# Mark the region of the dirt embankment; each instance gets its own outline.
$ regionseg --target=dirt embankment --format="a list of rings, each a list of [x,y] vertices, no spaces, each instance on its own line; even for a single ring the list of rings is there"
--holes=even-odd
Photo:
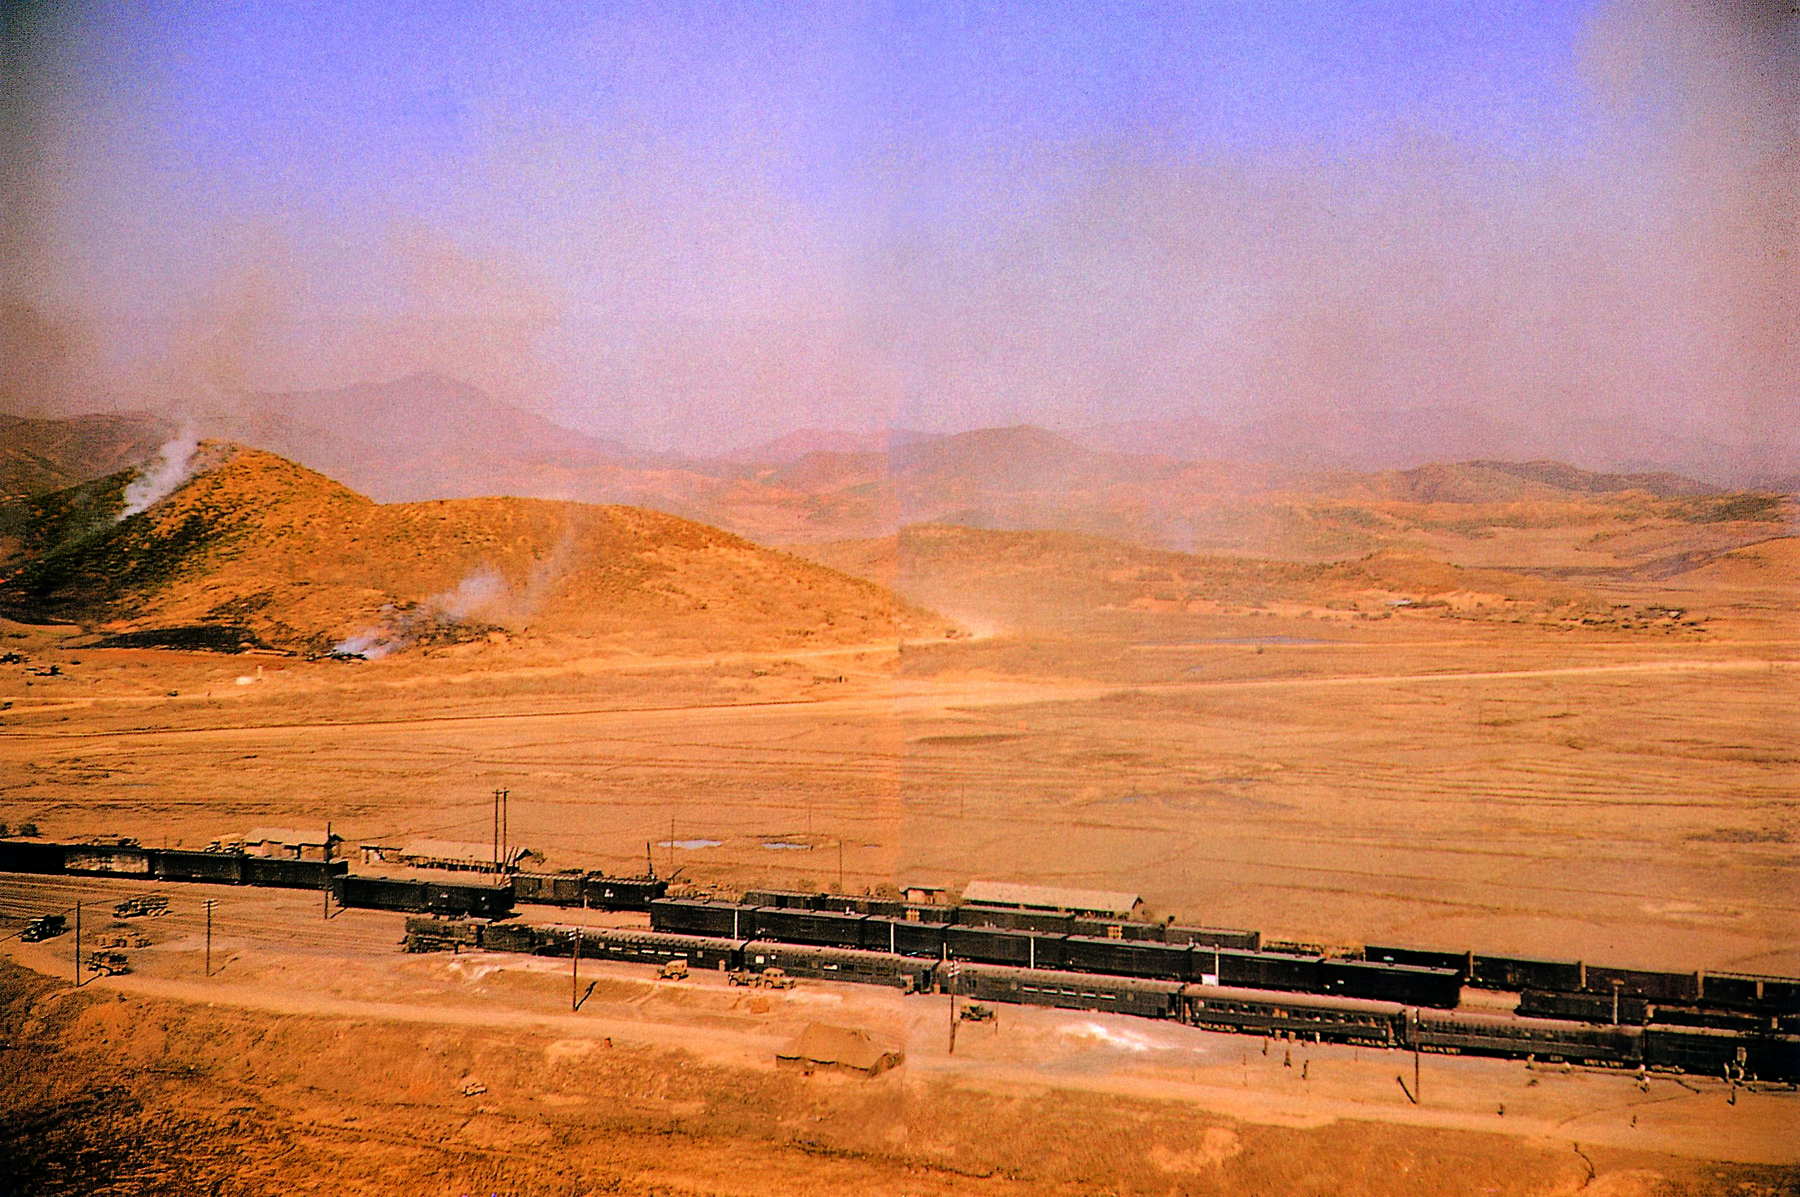
[[[895,1194],[1560,1193],[1768,1195],[1800,1191],[1792,1171],[1693,1163],[1599,1150],[1578,1154],[1497,1136],[1346,1123],[1306,1131],[1239,1123],[1186,1107],[1062,1092],[999,1097],[900,1072],[874,1082],[717,1066],[687,1055],[542,1034],[260,1015],[71,989],[10,965],[0,966],[0,1191],[14,1194],[569,1193]]]

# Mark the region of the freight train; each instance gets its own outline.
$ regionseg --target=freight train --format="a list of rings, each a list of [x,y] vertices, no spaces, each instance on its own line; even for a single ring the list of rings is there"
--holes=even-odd
[[[419,918],[407,922],[407,946],[412,952],[469,948],[568,957],[579,943],[582,958],[663,965],[680,958],[692,967],[758,971],[775,967],[790,976],[886,985],[907,992],[950,992],[974,999],[1166,1019],[1206,1029],[1322,1042],[1625,1068],[1656,1068],[1778,1082],[1800,1081],[1800,1035],[1770,1030],[1748,1033],[1696,1027],[1616,1025],[1436,1009],[1414,1003],[1324,992],[1285,992],[1199,980],[1162,979],[1053,968],[1028,968],[825,944],[803,944],[758,938],[739,912],[739,934],[696,934],[654,929],[583,928]]]

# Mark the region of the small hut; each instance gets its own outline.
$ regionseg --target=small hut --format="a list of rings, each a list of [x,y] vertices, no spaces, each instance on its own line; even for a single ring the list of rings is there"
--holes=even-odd
[[[866,1030],[812,1022],[790,1045],[777,1053],[777,1066],[811,1072],[821,1069],[839,1070],[872,1077],[904,1063],[904,1052],[878,1042]]]

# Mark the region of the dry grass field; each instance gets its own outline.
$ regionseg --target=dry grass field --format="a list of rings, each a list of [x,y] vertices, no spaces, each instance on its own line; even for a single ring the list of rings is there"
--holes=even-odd
[[[927,606],[907,638],[689,637],[675,615],[660,637],[520,633],[414,646],[376,661],[100,647],[74,626],[1,624],[0,818],[56,838],[114,834],[195,847],[258,825],[331,826],[351,844],[488,838],[492,789],[511,790],[511,837],[553,867],[672,871],[701,893],[764,885],[873,891],[986,877],[1136,890],[1153,913],[1323,944],[1398,942],[1661,968],[1800,973],[1800,653],[1795,544],[1767,524],[1666,522],[1610,538],[1559,530],[1561,549],[1457,533],[1458,553],[1395,544],[1360,560],[1309,562],[1204,558],[1071,535],[940,529],[807,550],[838,573],[781,557],[809,603],[853,595],[874,626]],[[16,1079],[4,1127],[16,1143],[61,1144],[123,1169],[160,1141],[199,1142],[229,1192],[301,1191],[288,1160],[364,1192],[1292,1192],[1746,1192],[1792,1190],[1793,1173],[1696,1169],[1692,1158],[1789,1161],[1800,1107],[1775,1093],[1753,1123],[1680,1102],[1665,1109],[1649,1155],[1576,1156],[1598,1110],[1636,1102],[1630,1083],[1526,1120],[1521,1065],[1455,1066],[1456,1119],[1416,1125],[1393,1102],[1390,1059],[1346,1071],[1340,1101],[1285,1107],[1260,1083],[1142,1071],[1139,1052],[1056,1053],[1065,1015],[1009,1014],[1020,1033],[945,1070],[922,1048],[893,1084],[804,1083],[769,1071],[769,1034],[707,1054],[705,1030],[731,1018],[696,1008],[628,1053],[539,1067],[570,1028],[493,1014],[514,1001],[548,1019],[554,987],[446,996],[393,946],[394,925],[357,940],[352,915],[291,938],[271,920],[238,937],[274,971],[204,995],[173,964],[72,997],[23,972],[6,975],[14,1040],[58,1068],[20,1073],[24,1052],[0,1053]],[[921,1045],[930,1014],[803,986]],[[67,1121],[30,1122],[62,1101],[107,1106],[108,1141],[73,1143]],[[503,1080],[477,1115],[447,1085],[445,1054]],[[629,984],[593,1017],[636,1020]],[[27,884],[4,916],[60,900]],[[15,948],[18,963],[54,974],[54,963]],[[1094,1127],[1093,1145],[1069,1150],[1074,1126]]]

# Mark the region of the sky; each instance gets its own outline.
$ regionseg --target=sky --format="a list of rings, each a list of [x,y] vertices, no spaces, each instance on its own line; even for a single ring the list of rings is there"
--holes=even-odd
[[[1028,421],[1054,427],[1404,408],[1459,409],[1520,423],[1640,425],[1742,440],[1797,424],[1796,23],[1790,4],[1562,3],[827,4],[315,3],[6,4],[0,135],[7,397],[16,407],[208,406],[245,391],[314,389],[435,369],[583,430],[644,447],[717,452],[800,428],[955,430]]]

